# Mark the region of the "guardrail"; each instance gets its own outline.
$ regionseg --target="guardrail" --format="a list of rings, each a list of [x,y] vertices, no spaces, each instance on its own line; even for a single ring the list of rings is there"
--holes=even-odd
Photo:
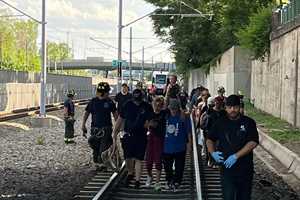
[[[203,199],[202,196],[201,181],[200,172],[199,159],[198,155],[197,142],[195,130],[193,118],[191,113],[190,117],[192,126],[192,136],[193,150],[194,168],[195,172],[196,184],[197,200],[201,200]]]

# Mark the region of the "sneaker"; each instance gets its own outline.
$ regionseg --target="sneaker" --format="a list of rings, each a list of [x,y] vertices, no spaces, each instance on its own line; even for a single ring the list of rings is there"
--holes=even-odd
[[[162,190],[161,185],[160,183],[155,183],[154,188],[155,191],[161,191]]]
[[[166,184],[166,189],[171,190],[175,189],[174,188],[174,184],[170,182]]]
[[[174,188],[177,189],[181,186],[180,185],[179,183],[174,183]]]
[[[203,147],[201,150],[201,156],[203,159],[206,155],[205,150]]]
[[[208,167],[211,168],[212,168],[213,164],[210,160],[209,160],[207,164]]]
[[[134,187],[135,189],[139,189],[140,187],[140,182],[138,181],[136,181]]]
[[[152,182],[152,177],[148,175],[147,174],[147,179],[145,185],[146,187],[150,187]]]

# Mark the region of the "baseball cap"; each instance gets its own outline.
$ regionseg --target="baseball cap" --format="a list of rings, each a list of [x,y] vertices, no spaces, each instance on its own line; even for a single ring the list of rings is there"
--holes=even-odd
[[[229,95],[231,96],[227,97],[225,104],[227,106],[240,106],[240,97],[237,95]]]

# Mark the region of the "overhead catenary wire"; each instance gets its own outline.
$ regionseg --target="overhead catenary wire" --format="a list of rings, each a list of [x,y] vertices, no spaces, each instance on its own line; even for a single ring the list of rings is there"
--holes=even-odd
[[[38,20],[35,18],[31,16],[23,11],[19,9],[7,2],[3,0],[0,0],[0,2],[4,3],[5,4],[15,10],[21,13],[31,19],[35,21],[40,24],[42,24],[42,21]]]
[[[140,52],[144,49],[144,50],[147,49],[155,47],[164,43],[165,42],[161,42],[154,44],[143,48],[135,51],[131,53],[133,53],[134,54]]]

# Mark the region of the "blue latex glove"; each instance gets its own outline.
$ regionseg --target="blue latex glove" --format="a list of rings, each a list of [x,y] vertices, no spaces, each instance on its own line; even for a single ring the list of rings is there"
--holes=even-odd
[[[236,163],[237,159],[237,158],[236,154],[232,154],[234,155],[229,156],[224,163],[224,164],[226,168],[230,168]]]
[[[214,160],[218,163],[223,163],[224,159],[222,155],[222,152],[218,151],[214,152],[211,153],[211,154]]]

